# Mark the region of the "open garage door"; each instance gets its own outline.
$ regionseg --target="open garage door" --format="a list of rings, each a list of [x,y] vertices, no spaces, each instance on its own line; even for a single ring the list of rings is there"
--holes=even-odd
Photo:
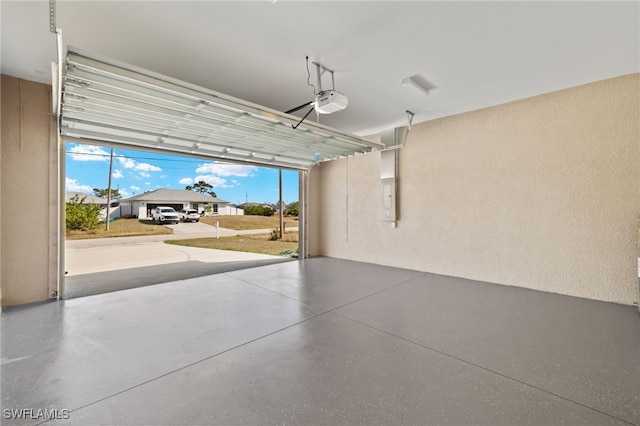
[[[70,47],[67,56],[62,88],[61,113],[61,134],[68,140],[108,142],[146,148],[214,158],[226,161],[237,161],[270,167],[280,167],[288,169],[309,170],[315,163],[384,148],[382,144],[370,141],[311,122],[304,122],[294,129],[300,118],[168,77],[112,60],[91,55]]]
[[[248,164],[300,171],[300,258],[306,257],[306,208],[308,200],[308,171],[315,163],[383,149],[383,145],[312,122],[298,123],[298,117],[274,110],[114,60],[87,53],[70,47],[63,66],[58,109],[60,136],[64,141],[126,147]],[[60,297],[64,297],[64,280],[59,285]]]

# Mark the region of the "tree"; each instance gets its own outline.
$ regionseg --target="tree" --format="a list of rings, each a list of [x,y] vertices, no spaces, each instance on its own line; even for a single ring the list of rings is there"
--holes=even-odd
[[[215,188],[210,184],[206,182],[201,180],[193,185],[187,185],[184,189],[194,191],[199,193],[208,194],[213,197],[217,196],[213,189]]]
[[[273,216],[275,211],[271,208],[266,206],[254,205],[249,205],[244,208],[244,214],[247,215],[269,216]]]
[[[93,188],[93,194],[98,197],[100,197],[106,199],[108,198],[108,190],[106,187],[105,189]],[[111,189],[111,197],[112,201],[121,199],[121,194],[119,193],[119,189]]]
[[[81,198],[76,194],[70,201],[66,203],[65,221],[66,221],[66,230],[82,230],[84,231],[94,229],[98,226],[100,222],[99,218],[101,211],[101,206],[92,203],[86,204],[84,203],[86,196]]]
[[[286,210],[285,208],[284,213],[285,215],[294,216],[299,216],[299,203],[300,202],[296,201],[287,205]]]

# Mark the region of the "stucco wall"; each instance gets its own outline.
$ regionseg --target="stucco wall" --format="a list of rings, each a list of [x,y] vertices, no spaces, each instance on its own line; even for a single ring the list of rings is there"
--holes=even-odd
[[[55,288],[55,250],[56,244],[51,237],[56,235],[56,221],[51,221],[50,210],[55,209],[56,201],[52,196],[52,188],[56,188],[57,173],[50,167],[56,163],[55,124],[51,116],[51,90],[50,86],[1,75],[1,115],[0,222],[0,264],[1,306],[7,306],[34,302],[49,299],[51,287]]]
[[[637,303],[637,230],[640,208],[640,74],[633,74],[481,110],[413,125],[401,154],[398,194],[399,205],[397,229],[381,221],[380,155],[375,153],[321,164],[310,173],[311,187],[318,190],[319,198],[311,198],[311,222],[319,224],[311,235],[312,254],[376,263],[627,304]]]

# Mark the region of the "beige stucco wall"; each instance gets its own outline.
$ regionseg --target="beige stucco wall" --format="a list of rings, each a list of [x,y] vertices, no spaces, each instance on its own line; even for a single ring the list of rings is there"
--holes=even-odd
[[[637,229],[640,210],[640,74],[633,74],[481,110],[414,125],[400,154],[399,198],[399,218],[396,229],[381,221],[380,155],[376,153],[320,164],[310,174],[312,191],[317,190],[320,198],[311,198],[310,221],[318,225],[311,233],[310,254],[377,263],[496,283],[627,304],[637,303]]]
[[[310,255],[322,255],[371,262],[622,303],[637,302],[637,229],[640,207],[640,76],[635,74],[413,126],[405,147],[400,151],[399,218],[397,229],[380,220],[379,153],[320,164],[310,172]],[[1,79],[0,190],[0,294],[2,307],[48,299],[55,286],[56,218],[51,214],[56,204],[56,161],[55,124],[50,117],[51,87],[2,75]]]
[[[46,300],[50,297],[51,288],[55,288],[56,242],[51,240],[55,235],[56,220],[52,221],[50,212],[57,202],[55,198],[57,172],[51,168],[56,162],[55,123],[51,116],[51,90],[50,86],[1,75],[1,93],[0,210],[0,270],[1,306],[8,306]]]

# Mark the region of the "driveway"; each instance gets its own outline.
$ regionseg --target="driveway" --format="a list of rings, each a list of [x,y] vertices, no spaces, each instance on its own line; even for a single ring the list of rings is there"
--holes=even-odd
[[[163,225],[168,228],[172,229],[174,234],[212,234],[212,236],[215,236],[216,230],[215,226],[212,226],[204,223],[198,222],[187,222],[183,223],[167,225]]]

